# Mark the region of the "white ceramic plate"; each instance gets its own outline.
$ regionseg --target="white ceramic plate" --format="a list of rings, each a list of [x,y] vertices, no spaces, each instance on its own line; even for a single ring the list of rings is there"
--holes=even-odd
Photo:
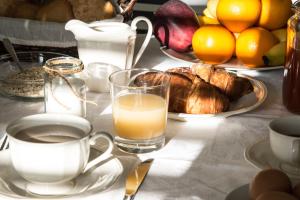
[[[281,167],[281,162],[276,158],[271,149],[269,140],[270,139],[266,138],[264,139],[259,141],[251,145],[245,149],[244,156],[247,161],[256,168],[261,169],[271,168],[283,170]],[[300,179],[300,174],[296,174],[288,172],[289,171],[284,171],[290,178],[295,179]]]
[[[26,198],[35,199],[53,199],[71,197],[79,197],[90,194],[102,192],[112,186],[123,172],[123,167],[121,163],[117,158],[113,156],[99,166],[91,170],[84,174],[79,175],[78,177],[66,183],[58,185],[40,185],[31,183],[20,177],[12,167],[9,154],[9,150],[0,151],[0,169],[0,197],[2,200],[1,196],[10,197],[14,199]],[[100,151],[93,149],[91,151],[91,158],[95,157]]]
[[[283,66],[276,66],[264,67],[254,68],[250,68],[246,66],[241,63],[236,59],[233,59],[228,62],[223,64],[216,65],[216,67],[219,67],[224,68],[228,70],[238,71],[245,70],[263,71],[279,69],[283,69]],[[201,63],[201,60],[198,59],[193,53],[193,52],[184,53],[180,53],[175,51],[171,49],[167,49],[166,47],[160,47],[161,51],[166,55],[171,58],[176,60],[185,61],[193,63]]]
[[[242,186],[241,186],[237,188],[232,191],[226,196],[225,200],[250,200],[249,191],[249,184],[247,184]]]
[[[252,85],[253,85],[254,91],[242,97],[236,101],[235,102],[231,102],[230,105],[229,111],[216,114],[193,114],[179,113],[175,113],[169,112],[168,114],[168,118],[171,119],[182,121],[190,121],[195,120],[212,117],[220,117],[222,118],[244,113],[255,109],[261,105],[265,100],[267,96],[267,89],[264,83],[250,77],[238,74],[237,73],[238,76],[243,77],[249,79]]]

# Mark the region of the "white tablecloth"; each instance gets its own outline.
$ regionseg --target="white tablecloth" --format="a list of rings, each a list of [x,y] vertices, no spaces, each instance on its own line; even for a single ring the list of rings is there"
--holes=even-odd
[[[282,105],[281,94],[281,87],[283,70],[275,70],[260,72],[253,71],[243,72],[265,82],[268,89],[268,96],[264,104],[254,111],[236,116],[229,117],[225,119],[217,119],[213,118],[200,120],[196,122],[182,122],[171,120],[168,121],[167,134],[167,143],[165,147],[158,152],[143,156],[142,159],[149,157],[155,158],[154,162],[147,177],[136,196],[135,200],[166,200],[170,199],[187,200],[223,200],[229,192],[238,187],[249,182],[259,170],[250,165],[244,158],[244,149],[258,140],[267,137],[268,133],[268,125],[269,121],[280,116],[290,115]],[[0,104],[1,109],[0,116],[0,129],[3,134],[6,124],[12,120],[26,115],[43,112],[43,102],[23,102],[0,97]],[[89,99],[97,102],[99,106],[88,105],[87,110],[87,117],[93,124],[96,130],[104,130],[113,133],[109,94],[88,94]],[[142,67],[163,69],[170,67],[189,66],[189,63],[176,61],[169,58],[160,52],[158,42],[153,38],[150,44],[136,67]],[[81,199],[111,199],[113,200],[122,199],[124,192],[124,177],[127,173],[128,169],[132,167],[132,162],[123,162],[125,169],[124,174],[112,188],[105,192],[87,196]],[[122,156],[122,160],[126,160],[126,155],[119,152],[117,153]]]

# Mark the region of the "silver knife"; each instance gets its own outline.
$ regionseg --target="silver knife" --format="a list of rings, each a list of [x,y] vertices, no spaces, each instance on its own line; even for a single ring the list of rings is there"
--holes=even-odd
[[[153,161],[153,159],[148,159],[138,164],[128,175],[126,179],[126,188],[125,195],[123,200],[133,200],[134,197],[139,188],[148,172],[150,168]]]

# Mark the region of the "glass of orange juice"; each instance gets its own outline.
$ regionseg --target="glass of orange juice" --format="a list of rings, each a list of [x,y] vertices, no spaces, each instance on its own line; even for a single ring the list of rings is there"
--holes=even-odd
[[[136,68],[114,72],[109,78],[111,85],[112,108],[113,124],[115,132],[115,145],[121,150],[130,153],[145,153],[157,150],[163,147],[165,142],[165,131],[167,123],[168,103],[169,98],[170,76],[166,73],[157,70]],[[159,76],[158,80],[154,79]]]

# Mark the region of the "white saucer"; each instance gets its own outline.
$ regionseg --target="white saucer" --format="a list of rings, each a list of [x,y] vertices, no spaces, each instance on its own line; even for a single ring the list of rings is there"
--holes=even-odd
[[[244,154],[246,160],[255,167],[259,169],[273,168],[282,170],[281,166],[281,162],[276,158],[271,149],[269,140],[270,139],[266,138],[262,140],[261,140],[254,144],[246,148]],[[300,173],[299,175],[292,173],[287,172],[289,171],[284,171],[290,178],[295,179],[300,179]]]
[[[123,172],[123,167],[120,161],[116,157],[112,156],[105,161],[97,167],[88,171],[87,173],[79,175],[78,177],[69,182],[63,184],[57,185],[40,185],[31,183],[27,181],[18,175],[11,165],[9,150],[0,151],[0,196],[6,196],[14,198],[35,198],[40,199],[42,198],[55,199],[63,197],[68,197],[81,196],[100,192],[105,190],[112,186]],[[95,157],[100,151],[93,149],[91,151],[91,158]]]
[[[232,191],[226,196],[225,200],[250,200],[249,191],[249,184],[247,184],[242,186],[241,186],[237,188]]]

